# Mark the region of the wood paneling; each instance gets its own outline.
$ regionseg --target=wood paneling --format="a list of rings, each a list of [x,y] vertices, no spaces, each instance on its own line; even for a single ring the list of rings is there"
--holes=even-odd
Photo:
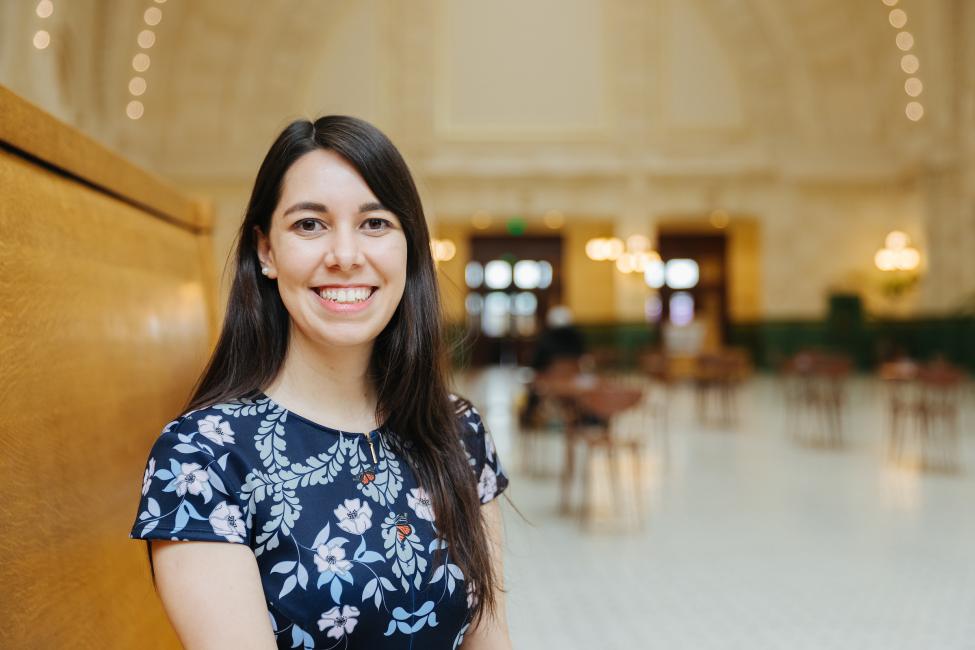
[[[206,359],[215,334],[214,283],[208,242],[209,214],[203,207],[0,87],[0,183],[4,197],[0,205],[0,353],[4,382],[0,397],[0,492],[0,581],[5,591],[0,603],[0,648],[171,648],[179,646],[150,583],[144,544],[127,538],[136,510],[147,451],[165,423],[179,412]]]

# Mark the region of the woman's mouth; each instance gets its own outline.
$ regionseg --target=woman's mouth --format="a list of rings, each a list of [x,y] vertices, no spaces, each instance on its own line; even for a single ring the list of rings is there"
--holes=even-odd
[[[311,289],[316,295],[323,306],[330,311],[345,312],[351,312],[358,311],[367,307],[378,288],[374,286],[358,285],[360,286],[324,286]]]
[[[352,304],[362,302],[369,299],[376,289],[376,287],[368,287],[361,286],[357,287],[320,287],[315,289],[316,293],[324,300],[344,304]]]

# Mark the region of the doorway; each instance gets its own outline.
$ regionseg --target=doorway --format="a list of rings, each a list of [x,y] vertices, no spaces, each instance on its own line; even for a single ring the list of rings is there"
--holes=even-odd
[[[718,349],[728,342],[729,328],[727,253],[727,238],[724,233],[708,234],[671,232],[661,231],[658,240],[659,252],[663,261],[680,260],[693,260],[697,266],[698,281],[692,286],[675,288],[666,283],[660,290],[662,322],[677,327],[697,322],[703,329],[703,349]]]

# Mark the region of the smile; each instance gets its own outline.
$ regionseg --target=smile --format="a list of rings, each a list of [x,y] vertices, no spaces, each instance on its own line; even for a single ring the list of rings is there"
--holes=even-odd
[[[362,302],[368,299],[376,289],[375,287],[350,287],[346,288],[330,287],[321,287],[315,290],[324,300],[332,301],[340,303],[353,303]]]
[[[311,289],[326,308],[336,311],[357,311],[367,306],[370,302],[378,287],[361,285],[343,287],[331,286],[316,287]]]

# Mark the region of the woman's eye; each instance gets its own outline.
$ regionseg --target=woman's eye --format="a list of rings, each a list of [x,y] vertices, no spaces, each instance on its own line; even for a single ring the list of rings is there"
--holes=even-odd
[[[304,232],[315,232],[315,225],[321,223],[315,219],[304,219],[296,223],[297,228]],[[311,227],[308,227],[310,223]]]
[[[365,227],[369,230],[383,230],[391,226],[391,222],[386,219],[380,218],[368,218],[364,223]]]

